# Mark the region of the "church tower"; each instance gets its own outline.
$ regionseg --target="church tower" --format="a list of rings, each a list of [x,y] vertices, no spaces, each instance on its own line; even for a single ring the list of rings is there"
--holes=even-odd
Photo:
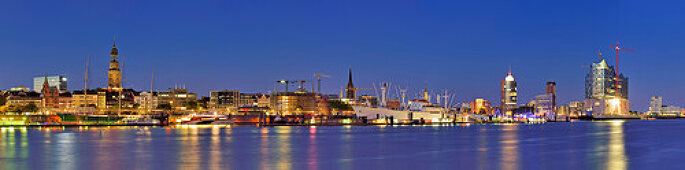
[[[118,90],[121,89],[121,72],[119,68],[118,55],[118,50],[116,47],[116,43],[115,40],[110,54],[111,59],[108,72],[108,89]]]
[[[354,101],[355,99],[356,101],[356,90],[352,82],[352,73],[350,68],[348,78],[349,78],[347,86],[345,89],[346,93],[346,98]]]

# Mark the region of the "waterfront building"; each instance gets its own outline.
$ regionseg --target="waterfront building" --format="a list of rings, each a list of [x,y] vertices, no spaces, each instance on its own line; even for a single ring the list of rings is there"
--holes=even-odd
[[[469,107],[467,108],[471,108],[471,113],[485,115],[490,115],[492,114],[494,110],[491,105],[489,101],[486,100],[481,98],[478,98],[473,101],[469,103]]]
[[[118,50],[116,47],[116,43],[114,40],[113,46],[111,50],[110,57],[110,61],[108,73],[108,89],[113,90],[120,90],[121,88],[121,72],[119,68],[118,54]]]
[[[553,118],[555,115],[553,102],[554,98],[553,94],[549,93],[548,94],[544,94],[536,96],[534,102],[535,109],[535,113],[537,117],[542,117]]]
[[[660,96],[654,96],[650,98],[650,105],[648,113],[649,115],[662,116],[678,116],[682,115],[683,112],[683,108],[676,106],[668,106],[663,104],[663,98]]]
[[[54,76],[47,76],[47,82],[49,85],[48,87],[57,89],[59,93],[60,92],[66,92],[68,91],[67,86],[67,77],[62,75],[56,75]],[[34,77],[33,80],[33,88],[35,92],[39,92],[39,93],[43,91],[44,84],[46,79],[46,76],[40,76],[38,77]]]
[[[255,93],[240,93],[240,95],[238,105],[240,107],[256,107],[258,104],[259,96],[260,98],[261,94]]]
[[[585,83],[585,94],[586,98],[584,106],[585,106],[585,111],[590,115],[606,115],[617,116],[628,115],[630,110],[630,104],[628,100],[628,79],[622,74],[618,74],[614,71],[614,67],[607,65],[606,60],[602,60],[597,63],[593,63],[591,69],[586,76]]]
[[[615,98],[628,99],[628,78],[621,74],[617,76],[613,66],[609,66],[606,62],[606,60],[602,60],[598,63],[593,63],[590,72],[586,75],[585,82],[585,93],[586,99],[613,99]],[[617,82],[618,80],[618,86],[616,86]],[[618,88],[618,93],[616,92]]]
[[[261,95],[260,95],[257,101],[257,107],[269,107],[270,97],[269,95],[263,94]]]
[[[501,111],[507,115],[511,115],[512,114],[511,110],[517,107],[517,84],[513,76],[510,70],[504,80],[501,81],[501,99],[500,97],[501,103]]]
[[[134,98],[135,104],[139,106],[139,108],[144,109],[155,109],[158,107],[159,103],[159,101],[158,94],[155,92],[149,93],[151,92],[139,92]]]
[[[173,89],[169,89],[165,92],[159,92],[158,95],[159,105],[166,104],[170,105],[174,110],[186,110],[186,103],[191,102],[196,102],[198,96],[194,93],[189,93],[187,89],[171,88]]]
[[[552,112],[556,112],[556,105],[557,107],[556,98],[556,82],[551,81],[546,83],[546,90],[545,94],[550,94],[551,96],[552,108]]]
[[[270,100],[270,108],[280,114],[285,115],[314,115],[319,112],[319,108],[318,99],[319,95],[301,90],[293,92],[277,92],[271,95]]]
[[[585,107],[585,102],[583,101],[573,101],[568,104],[569,108],[569,114],[572,116],[585,116],[584,105]]]
[[[221,90],[219,91],[211,91],[210,94],[209,109],[216,111],[224,112],[228,112],[232,109],[239,107],[240,99],[240,95],[239,91],[235,90]]]
[[[42,105],[43,100],[40,93],[32,91],[26,92],[20,91],[16,91],[18,92],[9,92],[7,95],[7,100],[5,104],[5,106],[9,106],[20,107],[25,106],[29,104],[33,104],[37,106],[42,106],[43,104]]]
[[[104,90],[97,90],[91,89],[90,91],[89,89],[85,95],[83,90],[81,90],[73,91],[71,95],[71,105],[76,108],[78,112],[90,112],[95,111],[91,108],[105,108],[106,104],[106,94]]]

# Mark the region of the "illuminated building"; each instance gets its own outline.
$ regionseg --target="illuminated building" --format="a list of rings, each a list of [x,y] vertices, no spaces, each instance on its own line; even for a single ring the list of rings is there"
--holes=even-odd
[[[585,82],[585,93],[586,99],[612,99],[617,98],[616,94],[618,94],[618,98],[624,99],[628,99],[628,78],[624,77],[623,74],[619,74],[617,79],[616,74],[613,67],[607,65],[606,60],[602,60],[598,63],[593,63],[590,72],[586,75]],[[616,81],[618,81],[618,93],[616,93]]]
[[[174,110],[186,110],[186,103],[191,102],[195,102],[197,99],[197,95],[194,93],[189,93],[187,89],[183,89],[173,88],[174,89],[169,89],[165,92],[159,92],[158,95],[159,105],[163,104],[167,104],[171,106]]]
[[[546,90],[545,94],[550,94],[551,96],[552,112],[556,112],[556,82],[547,82],[546,85]]]
[[[218,91],[211,91],[210,93],[210,97],[209,108],[213,110],[220,111],[228,111],[235,108],[239,107],[240,99],[240,95],[239,91],[235,90],[222,90]]]
[[[586,75],[585,84],[585,93],[586,99],[584,104],[586,113],[587,116],[600,115],[621,116],[628,115],[630,110],[630,104],[628,100],[628,79],[621,74],[617,75],[612,66],[608,66],[606,60],[602,60],[598,63],[593,63],[590,72]]]
[[[121,89],[121,72],[119,68],[118,54],[118,50],[116,47],[115,40],[110,54],[111,60],[109,65],[108,76],[108,89],[112,89],[117,90]]]
[[[27,92],[21,91],[17,91],[13,92],[9,92],[6,103],[4,104],[7,106],[14,106],[18,107],[27,105],[32,103],[36,105],[37,106],[42,106],[42,98],[40,93],[35,92],[31,91]]]
[[[501,81],[501,108],[502,112],[506,114],[507,115],[511,115],[511,110],[517,107],[517,84],[515,80],[510,71],[503,81]]]
[[[312,115],[316,114],[320,111],[317,97],[319,96],[314,93],[310,93],[305,91],[300,90],[293,92],[277,92],[270,96],[270,107],[278,113],[285,115]]]
[[[471,108],[471,113],[485,115],[491,115],[493,112],[492,106],[491,106],[490,102],[486,100],[481,98],[474,99],[476,100],[469,103],[469,108]]]
[[[650,105],[648,114],[650,115],[661,116],[680,116],[682,113],[683,108],[676,106],[669,106],[663,105],[663,98],[660,96],[654,96],[650,98]]]
[[[49,86],[47,75],[44,78],[43,84],[41,92],[42,102],[42,106],[48,108],[58,108],[59,106],[59,100],[60,94],[59,96],[59,91],[57,88],[53,88]]]
[[[222,90],[218,91],[211,91],[210,93],[209,108],[216,111],[230,111],[235,110],[240,107],[267,107],[269,102],[268,100],[268,96],[266,95],[255,93],[241,93],[236,90]]]
[[[87,95],[84,94],[82,90],[80,91],[74,91],[72,92],[71,103],[73,107],[80,107],[82,108],[86,107],[93,108],[105,108],[106,104],[106,102],[105,91],[101,90],[89,90],[87,91]]]
[[[157,108],[159,103],[159,99],[157,93],[155,92],[152,93],[148,92],[139,92],[134,98],[135,104],[136,104],[140,107],[138,108],[147,109],[155,109]]]
[[[549,94],[544,94],[536,96],[534,101],[533,101],[535,105],[535,114],[539,117],[551,117],[555,116],[554,108],[553,103],[554,97],[551,93]]]
[[[49,85],[49,87],[54,88],[55,88],[60,92],[64,92],[68,91],[67,88],[67,77],[66,77],[62,75],[58,75],[54,76],[47,76],[47,81]],[[33,87],[35,92],[42,92],[44,85],[45,80],[45,76],[40,76],[38,77],[34,77],[33,80]]]

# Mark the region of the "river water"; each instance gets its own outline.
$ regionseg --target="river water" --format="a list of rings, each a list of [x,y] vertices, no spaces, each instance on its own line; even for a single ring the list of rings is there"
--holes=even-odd
[[[182,126],[160,127],[2,127],[0,137],[0,168],[5,169],[458,169],[658,169],[681,169],[685,163],[685,120],[635,120],[637,121],[575,122],[527,124],[504,124],[429,126],[354,126],[332,127],[266,127],[244,126]]]

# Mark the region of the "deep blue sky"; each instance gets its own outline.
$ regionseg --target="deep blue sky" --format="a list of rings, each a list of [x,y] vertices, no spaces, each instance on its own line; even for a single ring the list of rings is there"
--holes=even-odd
[[[346,81],[348,67],[353,68],[356,87],[372,87],[374,82],[389,81],[417,92],[426,82],[431,90],[447,89],[456,94],[459,102],[481,97],[498,104],[499,83],[510,65],[519,84],[520,103],[527,102],[536,95],[543,93],[545,81],[557,81],[559,104],[583,99],[584,77],[587,70],[581,66],[597,60],[596,53],[600,48],[614,66],[615,60],[609,46],[619,41],[638,52],[622,54],[621,71],[630,78],[630,97],[634,110],[647,110],[649,96],[662,95],[668,104],[680,105],[685,98],[683,56],[685,52],[685,13],[682,1],[514,1],[504,0],[482,1],[301,1],[297,2],[275,1],[125,1],[8,1],[0,4],[0,88],[4,89],[20,85],[31,87],[33,77],[47,73],[68,75],[70,89],[82,88],[86,55],[91,54],[91,86],[106,87],[106,72],[113,35],[116,34],[120,54],[125,55],[125,87],[148,91],[153,69],[155,73],[155,89],[165,89],[180,84],[203,96],[216,89],[236,89],[248,92],[265,92],[273,88],[273,82],[280,79],[311,79],[314,72],[332,75],[322,83],[325,92],[337,94]]]

